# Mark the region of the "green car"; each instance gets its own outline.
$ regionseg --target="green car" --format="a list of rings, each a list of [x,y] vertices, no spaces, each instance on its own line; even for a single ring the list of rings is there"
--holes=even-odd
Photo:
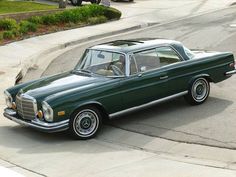
[[[138,39],[136,40],[119,40],[97,45],[87,49],[84,53],[77,66],[71,71],[17,85],[6,90],[5,96],[7,107],[4,112],[5,117],[20,124],[27,126],[46,132],[54,132],[68,130],[75,139],[88,139],[94,137],[100,129],[103,122],[109,121],[110,118],[126,112],[140,108],[147,105],[156,103],[177,97],[182,96],[192,105],[198,105],[204,102],[208,98],[210,91],[210,82],[215,83],[220,82],[227,79],[235,73],[235,64],[233,54],[228,52],[217,52],[189,50],[179,42],[170,40],[158,39]]]

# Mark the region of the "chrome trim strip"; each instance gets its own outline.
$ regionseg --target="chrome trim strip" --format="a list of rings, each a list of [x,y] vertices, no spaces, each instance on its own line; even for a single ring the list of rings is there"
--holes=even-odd
[[[13,110],[8,108],[4,110],[4,116],[9,119],[19,124],[30,127],[35,128],[42,131],[47,132],[57,132],[61,131],[66,130],[69,128],[69,119],[59,122],[53,123],[49,123],[43,122],[37,119],[35,119],[29,122],[21,119],[16,118],[16,112]]]
[[[225,73],[226,76],[230,76],[234,74],[236,74],[236,69]]]
[[[155,50],[157,53],[157,50],[158,48],[167,47],[171,48],[176,54],[179,58],[180,60],[181,61],[177,62],[170,64],[166,65],[156,68],[146,71],[144,72],[146,73],[152,71],[158,71],[163,68],[169,67],[171,65],[176,65],[180,63],[181,62],[187,61],[189,60],[185,60],[183,56],[172,46],[169,44],[157,44],[159,45],[155,45],[147,48],[135,50],[133,51],[128,53],[127,56],[130,62],[130,57],[136,53],[137,53],[149,50]],[[131,76],[142,73],[143,72],[139,72],[139,71],[135,74],[131,75],[130,72],[129,72],[127,76]],[[130,63],[129,61],[129,65],[130,67]]]
[[[112,118],[117,116],[123,114],[130,112],[132,112],[139,109],[151,106],[156,104],[162,102],[178,97],[185,95],[189,92],[188,91],[185,91],[169,96],[153,101],[139,106],[134,106],[136,107],[129,108],[125,110],[120,111],[115,113],[110,114],[109,117]]]

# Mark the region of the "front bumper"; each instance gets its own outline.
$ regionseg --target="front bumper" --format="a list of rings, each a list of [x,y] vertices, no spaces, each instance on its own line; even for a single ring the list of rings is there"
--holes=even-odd
[[[53,123],[49,123],[43,122],[37,119],[31,120],[31,121],[18,118],[16,112],[14,110],[7,108],[4,111],[3,115],[7,118],[17,123],[26,126],[31,127],[33,128],[41,131],[50,133],[51,132],[57,132],[67,130],[69,127],[69,120],[65,120],[60,122]]]
[[[229,71],[224,74],[227,76],[233,76],[231,75],[236,74],[236,68],[235,70]]]

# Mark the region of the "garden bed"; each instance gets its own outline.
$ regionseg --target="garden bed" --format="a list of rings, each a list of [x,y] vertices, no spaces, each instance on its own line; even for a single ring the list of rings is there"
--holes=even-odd
[[[99,5],[87,5],[72,9],[66,10],[52,14],[40,16],[34,16],[27,19],[16,22],[16,20],[11,18],[3,19],[0,20],[0,45],[2,45],[10,42],[27,38],[34,36],[39,35],[45,34],[58,31],[81,27],[81,26],[97,24],[106,22],[109,20],[119,19],[121,16],[121,12],[116,9]]]

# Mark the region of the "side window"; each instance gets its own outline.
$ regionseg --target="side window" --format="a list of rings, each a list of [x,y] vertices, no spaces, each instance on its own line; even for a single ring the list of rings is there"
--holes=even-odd
[[[160,47],[155,50],[157,50],[157,54],[160,60],[160,66],[163,66],[178,62],[182,61],[181,60],[174,50],[169,47]]]
[[[130,71],[131,69],[131,74],[134,74],[138,72],[142,72],[155,69],[160,67],[160,60],[155,49],[151,49],[153,50],[148,50],[140,52],[134,53],[131,57],[131,66]]]

